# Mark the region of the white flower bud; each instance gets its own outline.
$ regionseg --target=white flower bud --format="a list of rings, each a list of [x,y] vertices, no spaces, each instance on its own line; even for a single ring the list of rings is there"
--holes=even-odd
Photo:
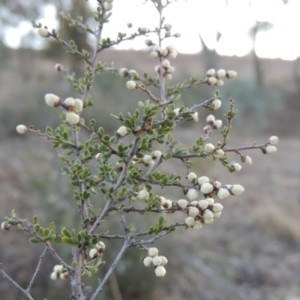
[[[209,143],[207,144],[205,144],[204,149],[205,152],[208,153],[212,153],[213,152],[215,148],[213,144]]]
[[[129,76],[133,77],[134,79],[138,79],[139,77],[139,75],[137,71],[133,69],[132,69],[128,71]]]
[[[177,38],[181,37],[181,33],[176,33],[175,32],[174,37]]]
[[[154,159],[155,160],[160,158],[162,154],[162,152],[158,150],[156,150],[152,152],[152,159]]]
[[[174,111],[177,117],[178,113],[179,115],[180,109],[180,108],[176,108],[175,110],[174,108]]]
[[[59,274],[59,278],[65,280],[69,278],[69,273],[68,272],[64,272]]]
[[[119,75],[123,78],[128,76],[128,69],[126,68],[121,68],[119,71]]]
[[[74,98],[70,97],[66,98],[64,101],[64,105],[69,108],[74,106],[75,105]]]
[[[221,210],[220,212],[214,213],[214,219],[220,218],[220,217],[222,213]]]
[[[214,219],[212,218],[205,218],[204,220],[204,224],[210,224],[214,222]]]
[[[212,198],[206,198],[206,200],[210,206],[211,205],[214,204],[214,199]]]
[[[216,84],[218,86],[223,86],[224,85],[224,81],[221,79],[217,79]]]
[[[196,173],[192,172],[189,172],[187,176],[188,181],[190,182],[194,182],[194,181],[197,177]]]
[[[128,28],[131,28],[133,26],[131,22],[127,22],[127,24],[126,24]]]
[[[198,122],[198,112],[193,112],[195,113],[191,114],[192,120],[194,123]]]
[[[193,224],[193,229],[198,230],[202,229],[203,226],[201,222],[200,221],[196,221],[194,225]]]
[[[275,145],[278,144],[279,140],[280,139],[276,136],[272,136],[269,138],[269,142],[271,145]]]
[[[215,116],[211,114],[207,116],[206,121],[208,124],[213,124],[215,121]]]
[[[137,197],[141,200],[147,200],[149,198],[149,194],[147,190],[143,189],[139,191]]]
[[[126,86],[129,90],[133,90],[137,88],[137,83],[135,81],[131,80],[126,82]]]
[[[153,58],[157,58],[158,56],[158,52],[157,51],[153,51],[150,53],[150,57]]]
[[[161,277],[165,276],[166,272],[166,270],[163,266],[159,266],[155,268],[155,273],[157,277]]]
[[[198,201],[196,200],[192,201],[191,200],[190,205],[196,207],[198,205]]]
[[[172,208],[173,204],[173,202],[171,200],[167,199],[163,205],[164,210],[165,209],[169,209]]]
[[[171,52],[170,51],[169,57],[173,59],[175,59],[176,58],[178,54],[176,50],[175,50]]]
[[[152,40],[150,39],[146,39],[145,42],[146,45],[149,46],[153,46],[154,44]]]
[[[167,73],[165,77],[167,78],[165,79],[172,80],[172,75],[168,73],[168,75]]]
[[[167,264],[168,263],[168,259],[164,256],[160,256],[160,257],[162,261],[161,265],[163,266]]]
[[[188,227],[192,227],[195,223],[195,219],[192,217],[188,217],[185,219],[185,223]]]
[[[219,159],[224,157],[225,153],[222,149],[217,149],[216,151],[215,149],[214,156],[214,157]]]
[[[216,100],[213,100],[211,104],[213,108],[213,110],[216,110],[221,107],[222,102],[218,99],[214,99]]]
[[[242,166],[238,163],[232,163],[230,167],[231,172],[232,171],[239,172],[242,168]]]
[[[216,72],[215,69],[209,69],[206,73],[207,77],[210,77],[215,76]]]
[[[205,200],[199,200],[198,202],[198,206],[203,210],[205,210],[208,206],[209,205],[208,201],[204,199]]]
[[[188,201],[184,199],[179,199],[176,203],[179,208],[184,209],[187,207],[188,203]]]
[[[99,255],[99,253],[97,249],[96,248],[92,248],[91,250],[90,248],[89,255],[89,256],[93,259],[98,257]]]
[[[104,1],[103,6],[106,11],[109,11],[113,8],[113,4],[109,2],[105,2]]]
[[[53,267],[53,271],[55,272],[59,272],[63,271],[64,268],[63,265],[56,265]]]
[[[211,210],[207,209],[206,209],[203,214],[203,218],[205,219],[209,219],[213,218],[213,212]]]
[[[208,194],[212,192],[213,190],[213,185],[209,183],[203,183],[201,186],[200,191],[204,194]]]
[[[277,148],[276,147],[272,145],[268,145],[265,150],[266,154],[272,154],[276,152],[277,152]]]
[[[229,70],[228,72],[227,70],[226,76],[227,78],[232,79],[236,77],[237,76],[237,72],[233,70]]]
[[[214,181],[213,184],[214,188],[216,189],[220,189],[222,187],[222,183],[218,181]]]
[[[167,69],[168,74],[169,72],[170,74],[175,72],[175,68],[171,66]]]
[[[159,256],[155,256],[152,260],[153,265],[156,266],[160,266],[162,264],[162,260]]]
[[[60,274],[56,272],[52,272],[50,275],[50,279],[53,280],[57,280],[58,279]]]
[[[217,81],[218,80],[214,77],[208,77],[207,80],[207,84],[211,86],[216,85]]]
[[[83,110],[83,101],[81,99],[77,98],[74,101],[74,106],[72,110],[76,113],[78,114],[82,112]]]
[[[222,126],[222,120],[217,120],[213,123],[213,127],[216,129],[220,129]]]
[[[152,257],[154,257],[158,255],[159,251],[156,247],[152,247],[148,249],[148,255]]]
[[[152,265],[153,259],[152,257],[148,256],[143,259],[143,264],[144,262],[145,267],[150,267]]]
[[[122,126],[118,128],[120,129],[117,130],[117,134],[122,137],[126,135],[128,133],[127,128],[126,126]]]
[[[215,213],[221,212],[223,209],[223,205],[219,203],[217,203],[213,204],[212,212],[213,211]]]
[[[187,197],[191,200],[196,200],[199,196],[199,191],[193,188],[192,188],[190,189],[189,189],[187,193]]]
[[[16,128],[16,131],[20,134],[25,134],[28,130],[28,128],[24,125],[20,124],[22,125],[18,125]]]
[[[80,116],[74,112],[70,111],[71,112],[67,112],[66,115],[66,122],[71,125],[75,125],[79,123],[80,121]]]
[[[97,153],[95,156],[95,157],[98,161],[101,157],[102,153]]]
[[[56,107],[60,105],[60,99],[57,95],[49,93],[45,95],[45,100],[46,104],[52,107]]]
[[[164,57],[166,57],[168,54],[168,49],[167,48],[163,48],[162,50],[161,48],[160,54]]]
[[[6,231],[10,229],[11,228],[11,224],[9,224],[9,223],[5,221],[6,222],[2,222],[1,224],[1,228],[2,230],[6,230]]]
[[[138,30],[139,33],[146,33],[148,31],[147,27],[139,27]]]
[[[159,200],[161,205],[163,206],[166,202],[166,201],[165,197],[161,196],[160,195]]]
[[[233,195],[241,195],[244,191],[244,187],[238,184],[234,184],[231,188],[230,190]]]
[[[252,163],[252,158],[250,156],[246,155],[247,156],[242,156],[241,159],[242,162],[248,165],[251,165]]]
[[[197,181],[199,185],[202,185],[204,183],[208,183],[209,182],[209,178],[206,176],[203,176],[199,177]]]
[[[49,31],[45,28],[39,28],[38,31],[38,35],[45,38],[45,37],[49,37],[50,35]]]
[[[151,163],[153,160],[151,155],[146,155],[148,154],[144,155],[142,159],[143,162],[147,167],[150,163],[151,165]]]
[[[195,218],[199,213],[199,209],[195,207],[192,206],[188,208],[188,215],[191,217]]]
[[[170,63],[169,60],[165,59],[164,61],[163,59],[162,65],[163,67],[168,68],[170,67]]]
[[[56,65],[55,63],[55,67],[54,65],[55,70],[59,71],[59,72],[63,70],[64,68],[62,64],[57,63]]]
[[[99,241],[95,246],[99,253],[100,251],[101,253],[104,252],[105,248],[106,248],[105,243],[103,241]]]
[[[217,195],[220,199],[224,199],[228,197],[229,197],[230,194],[228,190],[224,188],[220,188],[217,194]]]
[[[221,69],[217,71],[217,75],[216,73],[218,79],[222,79],[225,78],[226,74],[226,71],[223,69]]]
[[[170,31],[172,27],[172,24],[168,23],[166,23],[165,25],[164,23],[164,28],[168,31]]]

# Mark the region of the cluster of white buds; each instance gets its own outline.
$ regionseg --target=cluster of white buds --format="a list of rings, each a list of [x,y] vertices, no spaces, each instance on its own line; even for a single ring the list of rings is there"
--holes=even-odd
[[[130,78],[137,80],[135,79],[139,79],[139,73],[135,70],[133,69],[129,70],[126,68],[121,68],[118,73],[119,73],[119,74],[122,78],[127,77],[132,77]]]
[[[89,251],[89,254],[90,258],[94,259],[97,258],[101,259],[105,250],[106,246],[105,246],[104,242],[101,241],[97,243],[93,249],[92,247]]]
[[[63,266],[64,265],[56,265],[53,267],[53,271],[50,275],[50,279],[54,280],[63,279],[68,279],[69,277],[69,275],[67,271]]]
[[[206,125],[203,129],[204,133],[208,133],[211,132],[212,129],[219,129],[221,128],[223,123],[221,119],[216,120],[214,115],[211,114],[207,116],[206,121],[208,125]]]
[[[57,107],[61,105],[62,106],[67,110],[66,117],[66,122],[71,125],[75,125],[79,123],[80,121],[80,114],[83,110],[83,102],[80,98],[75,99],[71,97],[66,98],[62,103],[61,99],[56,95],[51,93],[49,93],[44,96],[46,104],[50,106],[51,107]]]
[[[1,225],[1,229],[6,231],[10,229],[11,228],[11,224],[10,224],[6,221],[4,222],[2,222]]]
[[[181,199],[177,201],[177,206],[185,212],[189,216],[185,219],[185,223],[187,227],[191,227],[198,230],[202,228],[203,224],[211,224],[216,219],[220,217],[223,209],[223,205],[219,203],[215,203],[213,198],[205,198],[207,199],[202,199],[198,201],[193,201],[189,203],[185,199]]]
[[[157,150],[154,151],[150,154],[152,155],[146,154],[144,155],[141,161],[142,161],[143,164],[147,167],[151,167],[155,162],[155,160],[160,159],[161,155],[162,155],[161,151]]]
[[[263,149],[263,152],[266,154],[272,154],[276,152],[277,152],[277,147],[273,145],[277,145],[279,141],[279,138],[276,136],[271,136],[269,139],[269,143],[266,147],[266,148]]]
[[[219,69],[217,72],[215,69],[211,69],[207,71],[206,76],[206,83],[209,85],[223,86],[224,84],[223,78],[224,79],[226,76],[228,79],[232,79],[236,77],[237,76],[237,72],[232,70],[229,70],[227,71],[223,69]]]
[[[171,57],[169,58],[175,59],[177,56],[177,52],[174,46],[170,45],[163,49],[156,45],[153,49],[151,53],[150,54],[151,58],[163,57],[164,58]]]
[[[159,199],[160,205],[160,209],[169,209],[173,207],[173,202],[171,200],[167,199],[163,198],[165,197],[160,196]]]
[[[223,187],[221,182],[211,180],[206,176],[197,177],[197,173],[191,172],[187,176],[188,181],[189,181],[195,185],[195,187],[188,189],[186,196],[193,201],[199,199],[200,192],[206,197],[212,197],[216,195],[221,199],[224,199],[231,195],[240,195],[244,192],[244,188],[240,185],[236,184],[232,185],[224,185]],[[183,207],[177,201],[177,206]],[[179,200],[180,201],[183,199]]]
[[[160,75],[162,71],[162,75],[168,79],[172,80],[172,73],[174,73],[175,69],[175,68],[171,66],[170,61],[168,59],[164,59],[162,62],[162,64],[160,65],[155,66],[155,71]]]
[[[114,1],[112,0],[106,0],[103,4],[103,6],[105,10],[105,11],[109,11],[112,10],[113,6],[112,2]]]
[[[155,266],[155,273],[157,277],[161,277],[165,276],[166,272],[166,270],[164,266],[168,263],[168,259],[164,256],[159,256],[159,251],[157,248],[153,247],[152,247],[148,249],[148,256],[146,256],[143,260],[145,267]]]

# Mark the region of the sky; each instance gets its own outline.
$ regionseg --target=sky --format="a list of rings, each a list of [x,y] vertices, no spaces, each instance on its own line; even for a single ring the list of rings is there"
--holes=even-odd
[[[253,47],[253,42],[248,33],[250,29],[257,21],[274,23],[270,30],[258,33],[255,49],[258,56],[264,58],[280,58],[286,60],[293,60],[300,56],[300,20],[299,16],[300,8],[300,0],[289,0],[288,4],[284,5],[282,0],[177,0],[165,10],[166,22],[173,24],[172,33],[181,32],[181,38],[168,40],[167,44],[173,44],[180,53],[198,53],[202,48],[199,38],[199,32],[210,49],[215,49],[220,55],[237,56],[243,56],[249,53]],[[158,15],[150,0],[145,5],[143,0],[113,0],[114,8],[111,21],[105,31],[103,36],[116,36],[120,29],[124,32],[134,32],[138,27],[143,26],[154,29],[158,24]],[[30,23],[23,22],[18,28],[11,28],[6,35],[5,42],[10,46],[15,48],[19,46],[22,35],[33,30]],[[43,17],[39,21],[51,28],[57,28],[57,23],[55,19],[55,8],[50,5],[45,8]],[[140,49],[145,48],[144,39],[141,38],[133,42],[124,43],[117,49]],[[132,30],[126,27],[127,21],[133,24]],[[218,43],[216,37],[218,32],[222,33]],[[35,44],[37,48],[42,46],[42,40]],[[97,0],[90,0],[89,4],[94,4]]]

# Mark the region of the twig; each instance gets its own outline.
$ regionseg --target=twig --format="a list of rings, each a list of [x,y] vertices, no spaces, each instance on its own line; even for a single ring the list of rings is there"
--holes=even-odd
[[[26,298],[30,300],[34,300],[34,298],[30,295],[29,291],[28,291],[24,289],[18,284],[3,270],[1,264],[0,266],[0,272],[2,273],[3,277],[7,279],[10,283],[20,291]]]
[[[41,263],[42,263],[42,259],[46,252],[47,252],[47,248],[46,246],[42,254],[40,255],[38,263],[35,271],[32,277],[30,282],[29,283],[27,289],[25,290],[29,293],[36,277],[40,269]]]

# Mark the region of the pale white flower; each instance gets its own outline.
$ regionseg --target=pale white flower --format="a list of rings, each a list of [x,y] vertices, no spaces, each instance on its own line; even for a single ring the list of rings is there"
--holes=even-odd
[[[192,188],[190,189],[189,189],[187,193],[187,197],[191,200],[196,200],[199,196],[199,191],[193,188]]]
[[[161,277],[165,276],[166,272],[166,268],[165,270],[164,266],[159,266],[155,268],[155,273],[157,277]]]
[[[212,184],[208,183],[203,183],[201,186],[200,191],[204,194],[208,194],[212,192],[214,187],[213,186]]]
[[[204,149],[204,151],[208,153],[212,153],[213,152],[215,148],[213,144],[209,143],[207,144],[205,144]]]
[[[221,107],[222,102],[218,99],[214,99],[216,100],[213,100],[211,104],[214,110],[216,110]]]
[[[154,257],[158,255],[159,251],[156,247],[152,247],[148,249],[148,255],[152,257]]]
[[[276,136],[272,136],[269,138],[269,142],[271,145],[275,145],[278,144],[279,140],[280,139]]]
[[[266,154],[272,154],[276,152],[277,152],[277,148],[276,147],[272,145],[268,145],[265,150]]]
[[[131,80],[126,82],[126,86],[129,90],[133,90],[137,88],[137,83],[135,81]]]
[[[139,191],[137,197],[141,200],[147,200],[149,197],[149,192],[147,190],[143,189]]]
[[[217,195],[220,199],[224,199],[230,196],[230,195],[229,191],[225,188],[220,188],[217,194]]]
[[[52,107],[56,107],[56,106],[60,105],[60,98],[56,95],[51,93],[47,93],[49,94],[46,94],[44,98],[45,98],[45,100],[46,104]]]
[[[24,125],[20,124],[22,125],[18,125],[16,128],[16,130],[19,134],[23,134],[27,132],[28,130],[28,128]]]
[[[225,78],[226,74],[226,71],[224,69],[220,69],[218,70],[216,75],[218,79],[222,79]]]
[[[118,128],[120,129],[117,130],[117,134],[122,137],[126,135],[128,132],[127,127],[126,126],[122,126]]]
[[[187,179],[191,182],[193,182],[197,177],[196,173],[192,172],[189,172],[187,176]]]
[[[199,185],[202,185],[204,183],[208,183],[209,182],[209,178],[206,176],[203,176],[199,177],[197,181]]]
[[[195,223],[195,219],[192,217],[188,217],[185,219],[185,223],[188,227],[192,227]]]
[[[199,213],[199,209],[195,207],[192,206],[188,208],[188,215],[191,217],[195,218]]]
[[[71,125],[75,125],[79,123],[80,121],[80,116],[74,112],[72,111],[68,112],[66,114],[66,122]]]
[[[176,203],[179,208],[184,209],[187,207],[188,203],[188,201],[184,199],[179,199]]]
[[[207,200],[203,199],[204,200],[199,200],[198,202],[198,206],[203,210],[207,208],[209,204]]]

